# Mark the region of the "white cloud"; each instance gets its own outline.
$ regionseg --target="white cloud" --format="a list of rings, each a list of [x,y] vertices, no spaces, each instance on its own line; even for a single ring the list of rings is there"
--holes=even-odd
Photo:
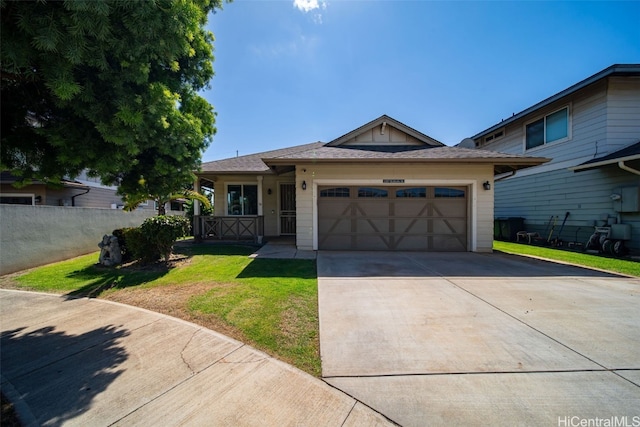
[[[313,55],[318,44],[318,39],[315,37],[307,37],[300,34],[292,40],[275,43],[266,43],[250,46],[250,50],[251,54],[259,58],[272,59],[276,59],[308,57]]]
[[[293,3],[294,7],[306,13],[318,9],[326,9],[327,5],[326,6],[326,1],[322,0],[294,0]]]

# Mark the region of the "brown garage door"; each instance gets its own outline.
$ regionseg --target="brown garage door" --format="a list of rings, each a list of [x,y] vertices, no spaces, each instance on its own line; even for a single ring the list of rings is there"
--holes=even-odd
[[[419,251],[467,251],[468,208],[467,187],[382,187],[360,186],[332,186],[319,188],[318,201],[318,248],[326,250],[396,250]]]

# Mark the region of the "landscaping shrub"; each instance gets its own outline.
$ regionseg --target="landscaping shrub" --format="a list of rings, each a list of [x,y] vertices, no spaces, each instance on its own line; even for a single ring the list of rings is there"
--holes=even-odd
[[[167,262],[172,252],[173,245],[178,238],[186,236],[189,231],[190,225],[189,219],[181,216],[165,216],[161,215],[146,219],[140,227],[141,232],[144,239],[148,245],[146,249],[154,254],[160,254]]]
[[[161,255],[154,245],[151,244],[142,230],[140,226],[136,228],[130,228],[124,229],[124,235],[127,248],[132,260],[138,260],[144,263],[148,263],[153,262],[159,259]]]
[[[117,237],[121,252],[122,256],[122,262],[127,262],[131,261],[135,258],[132,253],[131,249],[130,249],[126,238],[126,234],[133,228],[121,228],[113,230],[112,234]]]
[[[157,216],[146,219],[141,226],[136,228],[123,228],[114,230],[112,235],[117,236],[124,262],[135,260],[139,260],[144,263],[153,262],[163,257],[167,262],[172,252],[173,245],[178,238],[188,234],[190,227],[190,222],[188,218],[177,216]]]

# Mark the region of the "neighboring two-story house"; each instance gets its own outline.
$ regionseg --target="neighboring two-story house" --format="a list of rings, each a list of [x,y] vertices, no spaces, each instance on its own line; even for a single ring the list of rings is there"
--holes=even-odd
[[[551,158],[548,163],[495,177],[495,218],[524,218],[524,231],[537,232],[543,240],[548,240],[555,220],[555,227],[551,238],[559,238],[566,242],[587,242],[600,225],[607,231],[635,253],[640,249],[640,64],[620,64],[611,66],[594,75],[461,142],[458,146],[521,155]]]

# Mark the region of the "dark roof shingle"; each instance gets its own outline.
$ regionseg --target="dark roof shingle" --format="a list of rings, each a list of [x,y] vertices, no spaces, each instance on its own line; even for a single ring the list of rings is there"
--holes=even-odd
[[[382,160],[392,161],[421,160],[475,160],[484,159],[488,160],[505,159],[513,160],[520,159],[530,159],[529,157],[490,151],[445,146],[439,147],[403,146],[347,146],[331,147],[325,146],[312,147],[306,150],[293,152],[271,157],[265,156],[263,157],[267,163],[281,163],[285,160],[296,160],[300,161],[309,160]]]
[[[620,161],[630,161],[634,160],[636,161],[640,159],[640,141],[639,141],[631,145],[604,156],[592,159],[569,169],[576,171],[576,172],[591,169],[616,163]]]
[[[290,155],[300,151],[305,151],[315,147],[323,146],[323,142],[317,142],[313,143],[307,144],[292,147],[274,150],[231,158],[219,160],[203,163],[201,167],[201,172],[228,173],[271,173],[270,168],[264,163],[263,158],[276,157],[284,155]]]

